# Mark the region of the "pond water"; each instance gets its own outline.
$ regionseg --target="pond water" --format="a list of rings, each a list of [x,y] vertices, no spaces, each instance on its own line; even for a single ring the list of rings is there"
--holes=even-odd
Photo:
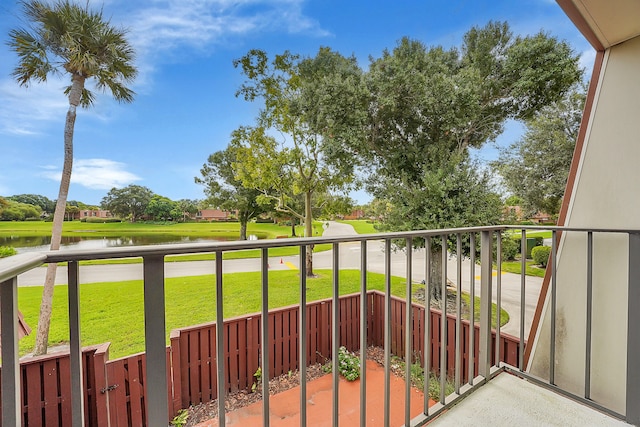
[[[222,238],[188,237],[166,234],[139,235],[133,236],[111,237],[102,237],[85,235],[89,233],[83,233],[83,235],[76,236],[62,237],[61,250],[70,249],[98,249],[110,247],[135,246],[161,244],[187,243],[221,241],[230,240]],[[49,249],[51,239],[50,236],[6,236],[0,238],[0,246],[7,246],[14,247],[20,253],[35,251],[45,251]]]

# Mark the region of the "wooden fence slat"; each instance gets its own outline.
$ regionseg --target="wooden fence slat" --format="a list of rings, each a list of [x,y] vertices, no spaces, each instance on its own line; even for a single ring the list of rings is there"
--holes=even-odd
[[[44,418],[46,425],[56,425],[58,422],[58,398],[59,394],[58,387],[59,373],[57,359],[51,359],[53,360],[48,360],[43,363],[43,395],[44,399],[43,403],[44,409]]]
[[[58,394],[60,419],[62,420],[63,425],[70,425],[72,413],[71,412],[71,395],[70,366],[70,357],[64,357],[59,359],[58,358],[59,366],[59,396]],[[87,398],[86,387],[85,390],[84,396],[85,400],[85,421],[87,414]]]
[[[144,389],[142,383],[142,365],[146,362],[146,358],[139,356],[140,357],[130,358],[127,362],[127,375],[129,394],[130,409],[131,425],[136,426],[143,426],[143,415],[145,402],[144,397]]]
[[[199,368],[200,401],[209,401],[212,397],[212,389],[216,387],[211,383],[211,371],[212,365],[209,352],[210,346],[210,337],[206,330],[203,330],[197,337],[199,340],[198,352]]]

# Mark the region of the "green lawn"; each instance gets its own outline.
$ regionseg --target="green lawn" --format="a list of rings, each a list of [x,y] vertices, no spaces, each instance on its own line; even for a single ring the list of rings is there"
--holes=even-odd
[[[552,231],[548,230],[550,231],[527,231],[526,235],[528,238],[541,237],[545,239],[550,238],[552,238]],[[522,234],[520,230],[515,229],[511,230],[507,230],[506,233],[511,236],[515,238],[520,238]]]
[[[201,238],[208,238],[213,237],[223,239],[234,240],[238,238],[240,225],[236,222],[213,222],[152,224],[148,223],[88,223],[77,221],[63,223],[63,236],[77,236],[86,233],[94,237],[109,237],[155,235],[164,235]],[[48,236],[51,232],[51,222],[36,221],[10,222],[0,222],[0,236]],[[248,223],[247,233],[256,235],[261,239],[272,239],[284,236],[291,237],[291,227],[287,226],[267,223]],[[168,262],[182,261],[215,260],[215,254],[195,254],[166,257]],[[224,259],[240,259],[260,257],[260,250],[248,250],[224,253]],[[125,259],[82,261],[81,265],[102,264],[125,264],[140,263],[142,259],[136,258]],[[270,256],[286,256],[299,254],[299,247],[283,247],[269,250]],[[314,236],[322,235],[322,222],[314,222]],[[331,244],[315,245],[314,253],[331,249]],[[304,233],[304,227],[296,226],[297,237]]]
[[[371,234],[378,233],[381,232],[375,229],[375,223],[373,223],[368,220],[340,220],[338,222],[352,225],[358,234]]]
[[[142,281],[128,281],[116,283],[83,284],[80,289],[81,330],[83,346],[111,341],[110,357],[115,358],[144,351],[143,288]],[[167,337],[172,329],[194,325],[215,320],[215,280],[213,275],[167,279],[165,288]],[[260,312],[261,297],[260,272],[224,274],[224,318]],[[268,273],[270,281],[269,306],[273,308],[299,303],[299,271],[273,271]],[[18,292],[19,306],[27,322],[35,331],[20,341],[20,353],[25,354],[33,348],[42,287],[21,287]],[[49,342],[54,344],[68,341],[67,286],[55,286],[52,320]],[[308,302],[331,297],[332,279],[330,270],[317,270],[318,278],[307,280]],[[360,273],[357,269],[340,271],[340,294],[349,294],[360,291]],[[384,274],[368,273],[368,289],[384,290]],[[405,279],[393,276],[391,285],[393,295],[405,297]],[[501,317],[505,323],[508,318],[505,312]],[[423,286],[416,284],[415,289]]]
[[[544,277],[545,272],[545,268],[538,267],[534,261],[526,261],[526,271],[525,275],[529,276]],[[502,266],[502,271],[517,274],[521,274],[521,263],[518,259],[518,261],[502,261],[501,268]]]
[[[205,222],[171,223],[162,224],[141,222],[133,223],[129,222],[113,223],[91,223],[76,221],[64,222],[63,229],[63,236],[77,236],[83,233],[91,233],[91,236],[100,237],[110,237],[160,234],[190,237],[213,237],[227,239],[238,239],[240,223],[234,222]],[[52,223],[41,221],[0,221],[0,236],[46,236],[51,234]],[[280,236],[291,236],[291,226],[266,223],[248,223],[247,234],[253,234],[262,239],[271,239]],[[314,225],[314,236],[320,236],[322,232],[322,223],[317,221]],[[303,233],[304,227],[296,226],[296,232],[300,237]]]

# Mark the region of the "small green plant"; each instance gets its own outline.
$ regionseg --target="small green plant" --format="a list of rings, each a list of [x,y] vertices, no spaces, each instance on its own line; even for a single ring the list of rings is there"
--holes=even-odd
[[[252,386],[251,390],[255,393],[259,386],[261,382],[262,378],[262,374],[261,367],[258,367],[256,371],[253,375],[256,379]]]
[[[425,379],[423,366],[418,362],[412,364],[410,369],[411,373],[411,382],[412,386],[420,390],[424,390],[424,383]],[[428,380],[428,392],[431,399],[435,401],[439,401],[440,395],[440,378],[433,373],[430,373]],[[404,372],[405,367],[405,363],[403,359],[396,356],[392,356],[392,366],[396,365],[396,368],[402,372]],[[445,395],[449,395],[454,392],[454,386],[451,380],[447,379],[445,386]]]
[[[551,251],[551,248],[548,246],[537,246],[532,249],[531,254],[533,259],[536,264],[546,267]]]
[[[353,381],[359,378],[360,374],[360,358],[353,353],[348,351],[344,346],[341,346],[338,351],[338,366],[339,372],[343,377],[349,381]]]
[[[519,252],[520,248],[515,240],[508,236],[503,236],[501,242],[501,253],[503,261],[510,260],[514,260],[516,256]]]
[[[189,417],[189,413],[186,409],[183,409],[179,410],[177,415],[173,418],[170,424],[173,426],[177,427],[181,427],[185,426]]]
[[[4,246],[0,246],[0,258],[8,257],[16,254],[18,252],[12,247]]]
[[[353,353],[348,351],[343,345],[338,350],[338,371],[343,377],[349,381],[353,381],[359,378],[360,374],[360,360],[358,356]],[[325,358],[325,362],[322,367],[323,372],[328,373],[332,372],[332,364],[330,360]],[[319,352],[316,353],[324,357]]]

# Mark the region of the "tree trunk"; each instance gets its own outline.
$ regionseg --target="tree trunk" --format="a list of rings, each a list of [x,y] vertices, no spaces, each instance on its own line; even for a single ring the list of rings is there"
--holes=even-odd
[[[297,221],[296,217],[292,216],[291,219],[291,231],[292,237],[296,237],[296,225]]]
[[[311,205],[312,201],[312,193],[308,191],[305,195],[305,238],[313,237],[313,222]],[[305,259],[307,277],[314,277],[313,268],[313,245],[308,245],[306,252],[306,261]]]
[[[431,300],[440,301],[442,294],[442,276],[443,268],[442,257],[443,255],[442,248],[439,244],[437,247],[426,248],[426,250],[431,250],[430,271],[430,282],[428,286]],[[446,290],[446,281],[445,279],[444,286]]]
[[[71,176],[73,159],[73,139],[76,116],[76,109],[80,102],[81,95],[84,85],[84,77],[73,75],[72,80],[72,86],[69,95],[69,105],[64,130],[64,160],[62,174],[52,227],[51,245],[50,250],[58,250],[60,246],[62,230]],[[53,263],[49,263],[47,268],[38,322],[34,355],[42,355],[47,353],[48,341],[52,308],[52,303],[57,265]]]
[[[239,214],[240,226],[240,240],[247,240],[247,215],[241,213]]]

